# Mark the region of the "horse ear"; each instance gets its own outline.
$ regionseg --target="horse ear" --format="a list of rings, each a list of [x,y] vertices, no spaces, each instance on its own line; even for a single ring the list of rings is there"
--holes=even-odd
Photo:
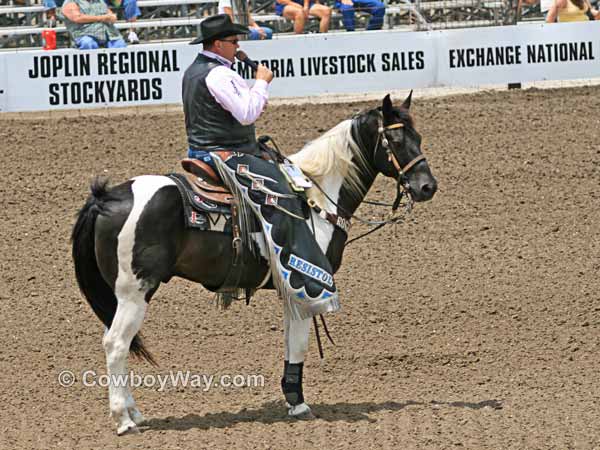
[[[391,99],[389,94],[387,94],[384,98],[382,104],[382,111],[383,115],[386,120],[386,122],[390,122],[393,117],[393,107]]]
[[[402,108],[408,110],[410,109],[411,101],[413,90],[411,90],[409,94],[402,104]]]

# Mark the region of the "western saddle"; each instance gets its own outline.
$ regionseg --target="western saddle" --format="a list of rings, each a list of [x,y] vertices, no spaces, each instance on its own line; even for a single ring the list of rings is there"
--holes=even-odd
[[[198,195],[216,203],[227,205],[231,205],[233,200],[233,196],[227,187],[223,183],[219,176],[210,165],[200,160],[187,158],[181,161],[182,168],[186,171],[185,175],[190,184]]]

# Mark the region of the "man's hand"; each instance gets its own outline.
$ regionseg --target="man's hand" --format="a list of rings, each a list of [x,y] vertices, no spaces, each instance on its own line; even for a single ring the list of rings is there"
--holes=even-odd
[[[102,16],[102,22],[112,24],[116,22],[117,18],[115,14],[111,12],[108,13]]]
[[[352,0],[341,0],[341,2],[342,4],[352,6],[353,4]]]
[[[269,83],[273,80],[273,75],[272,71],[265,66],[261,64],[259,64],[256,73],[256,80],[263,80]]]
[[[309,17],[309,13],[310,9],[309,6],[304,6],[303,9],[303,13],[305,18],[308,19]]]

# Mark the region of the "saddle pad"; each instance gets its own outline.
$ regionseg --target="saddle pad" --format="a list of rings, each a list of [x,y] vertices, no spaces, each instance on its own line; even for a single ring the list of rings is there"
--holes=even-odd
[[[219,220],[215,220],[214,216],[223,216],[229,225],[225,230],[219,228],[214,231],[226,231],[230,226],[231,212],[230,207],[213,202],[209,199],[203,198],[200,194],[193,190],[185,175],[177,173],[166,174],[170,178],[174,181],[181,195],[184,208],[185,220],[186,226],[206,231],[212,230]]]

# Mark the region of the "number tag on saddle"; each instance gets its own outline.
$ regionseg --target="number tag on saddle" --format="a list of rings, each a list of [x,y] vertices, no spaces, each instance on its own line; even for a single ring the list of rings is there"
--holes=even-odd
[[[283,172],[292,188],[296,191],[304,191],[304,190],[312,187],[312,183],[303,173],[298,167],[293,164],[289,163],[285,163],[279,165],[281,171]]]

